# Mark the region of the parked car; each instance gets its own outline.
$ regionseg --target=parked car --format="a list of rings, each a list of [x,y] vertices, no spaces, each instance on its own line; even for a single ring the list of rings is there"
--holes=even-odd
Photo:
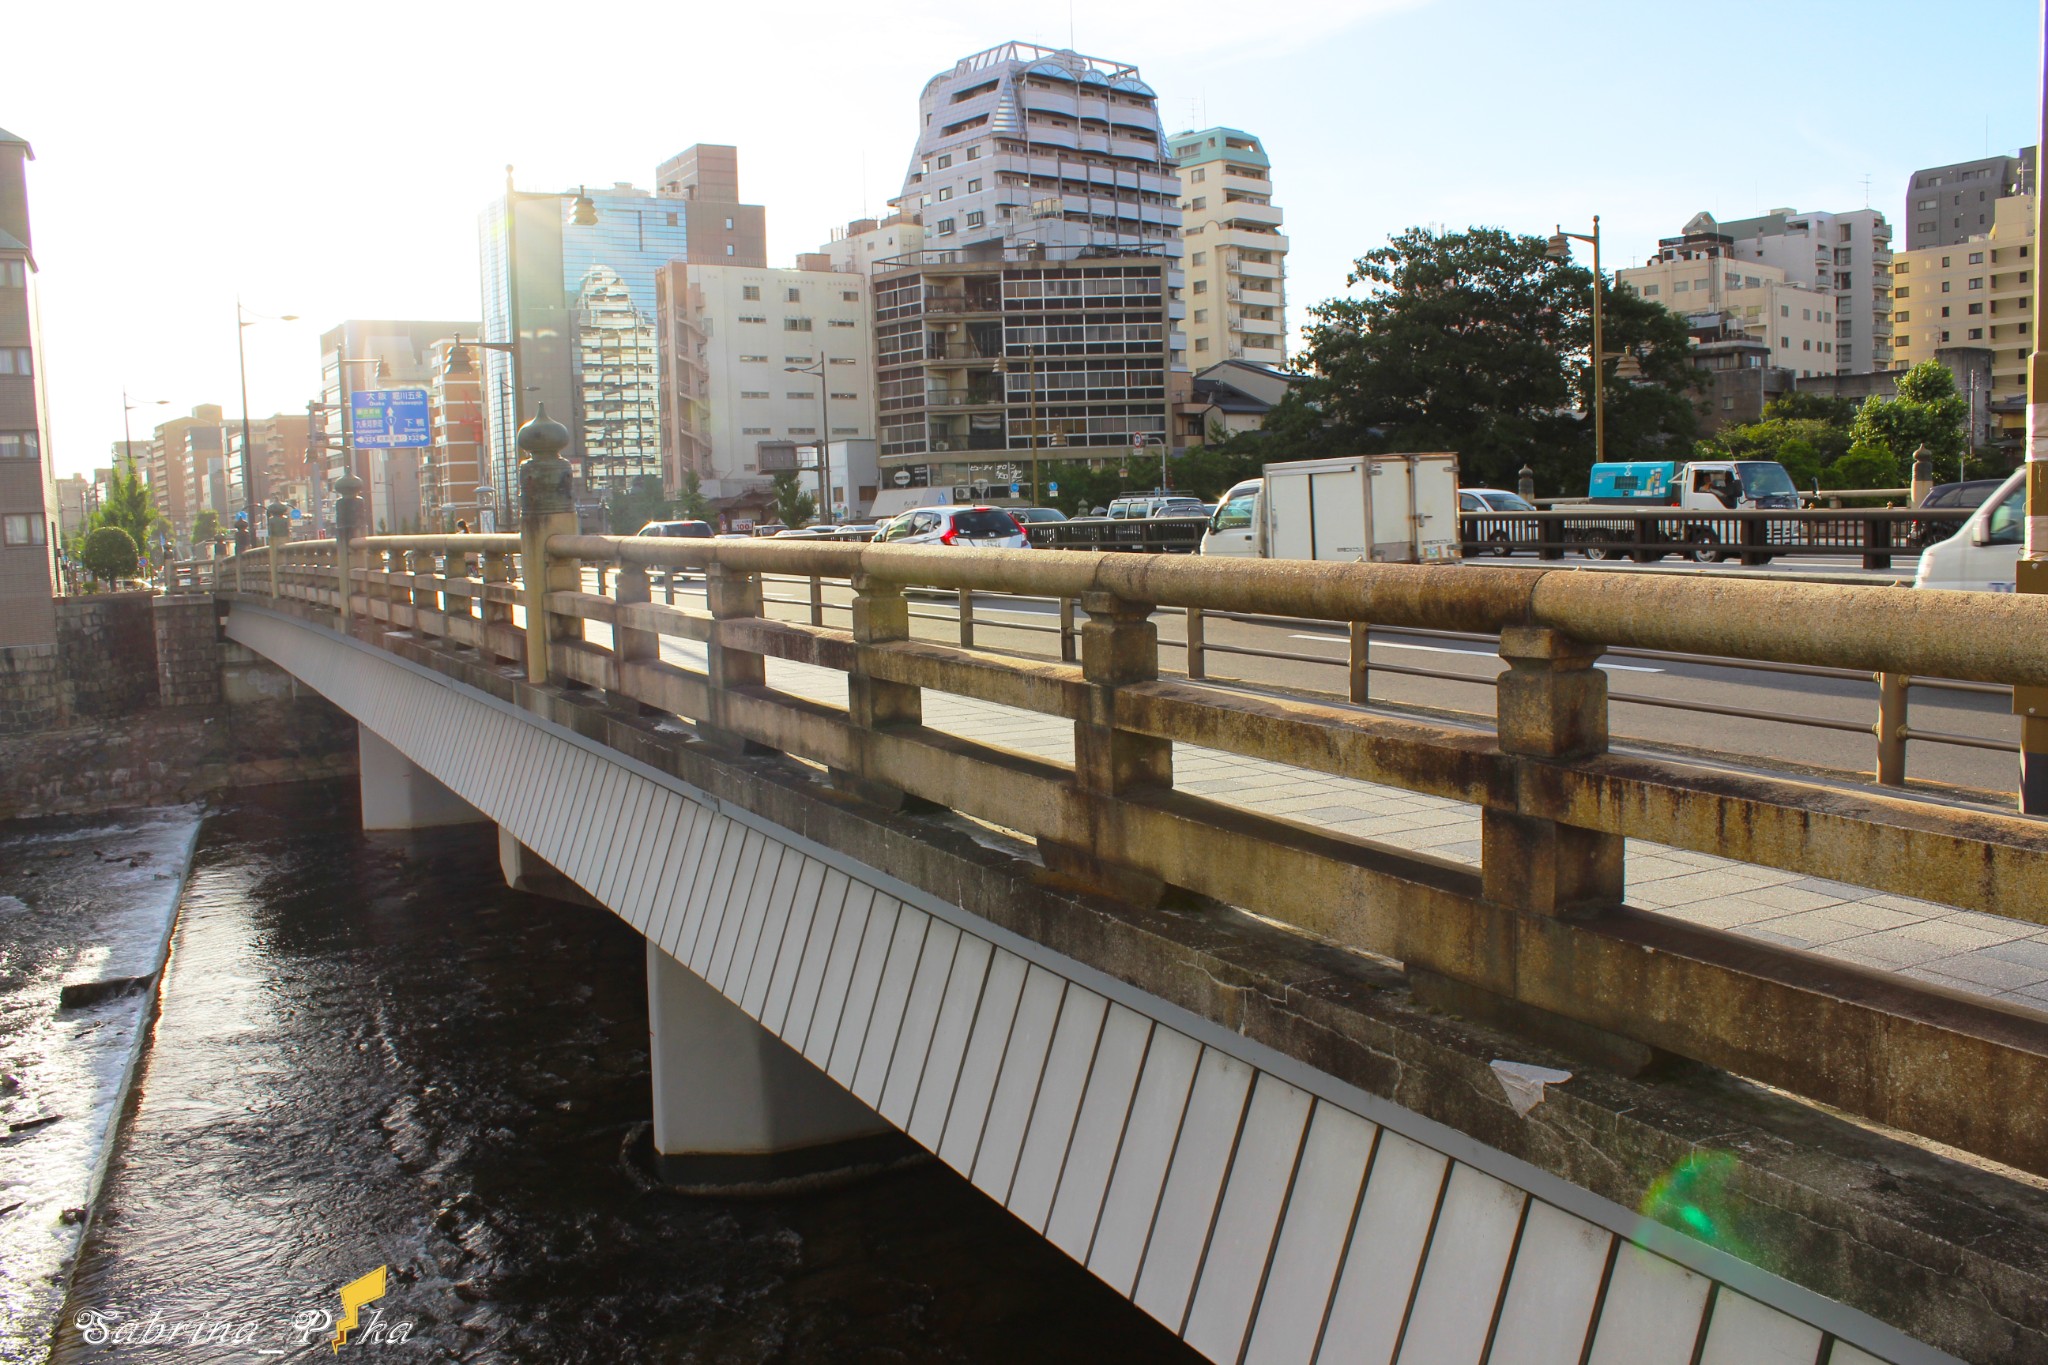
[[[1111,501],[1105,513],[1111,520],[1143,519],[1159,516],[1204,516],[1202,501],[1190,495],[1175,495],[1167,493],[1150,494],[1120,496]]]
[[[1918,507],[1951,509],[1972,508],[1980,506],[2006,481],[2006,477],[1940,484],[1934,486]]]
[[[975,548],[1028,548],[1030,543],[1023,530],[1007,511],[988,506],[949,505],[914,509],[901,514],[886,524],[875,538],[879,542],[898,544],[934,544]]]
[[[753,527],[750,534],[756,538],[762,538],[771,537],[789,529],[786,525],[779,523],[762,523]]]
[[[1007,508],[1015,520],[1027,527],[1032,524],[1064,522],[1068,519],[1065,513],[1053,508],[1041,507]]]

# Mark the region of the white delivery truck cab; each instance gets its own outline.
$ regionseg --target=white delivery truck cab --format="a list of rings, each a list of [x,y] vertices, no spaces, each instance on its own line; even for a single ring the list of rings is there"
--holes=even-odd
[[[1914,583],[1919,588],[2008,592],[2015,591],[2016,565],[2023,544],[2025,520],[2025,468],[2016,471],[1947,539],[1925,548],[1921,553]]]
[[[1207,555],[1361,562],[1417,563],[1456,562],[1460,554],[1457,457],[1450,453],[1407,453],[1340,457],[1267,465],[1262,479],[1245,481],[1229,490],[1204,535],[1201,552]]]

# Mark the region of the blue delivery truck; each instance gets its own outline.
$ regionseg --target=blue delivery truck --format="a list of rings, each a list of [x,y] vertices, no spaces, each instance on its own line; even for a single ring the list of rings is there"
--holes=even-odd
[[[1630,461],[1599,463],[1592,467],[1586,504],[1635,509],[1663,507],[1698,513],[1761,510],[1797,511],[1801,500],[1788,472],[1775,461],[1733,460],[1729,461]],[[1738,524],[1693,517],[1661,524],[1658,534],[1673,542],[1693,545],[1692,557],[1703,562],[1729,558],[1740,539]],[[1588,516],[1566,521],[1565,538],[1578,542],[1589,558],[1602,559],[1629,554],[1623,543],[1633,539],[1633,523]],[[1766,543],[1788,543],[1797,536],[1796,526],[1789,522],[1768,526]]]

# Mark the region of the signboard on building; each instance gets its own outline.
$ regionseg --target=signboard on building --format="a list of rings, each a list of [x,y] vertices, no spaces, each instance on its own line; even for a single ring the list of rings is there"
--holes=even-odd
[[[930,487],[930,465],[915,465],[913,466],[899,466],[888,474],[889,483],[895,488]]]
[[[350,395],[351,441],[356,449],[424,448],[433,445],[427,391],[420,388],[356,391]]]
[[[760,473],[792,472],[799,468],[796,443],[785,441],[764,441],[757,444],[757,462]]]

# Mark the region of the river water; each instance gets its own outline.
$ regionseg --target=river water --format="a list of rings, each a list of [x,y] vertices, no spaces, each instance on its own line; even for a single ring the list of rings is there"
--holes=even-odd
[[[388,1265],[387,1293],[366,1308],[348,1347],[368,1359],[548,1362],[988,1362],[1193,1360],[1169,1335],[942,1166],[926,1162],[831,1192],[784,1200],[726,1201],[683,1197],[653,1186],[629,1154],[650,1113],[643,950],[637,934],[610,915],[505,890],[488,825],[400,837],[359,832],[352,784],[289,788],[209,819],[200,837],[141,1087],[73,1282],[55,1360],[243,1361],[328,1358],[339,1287]]]

